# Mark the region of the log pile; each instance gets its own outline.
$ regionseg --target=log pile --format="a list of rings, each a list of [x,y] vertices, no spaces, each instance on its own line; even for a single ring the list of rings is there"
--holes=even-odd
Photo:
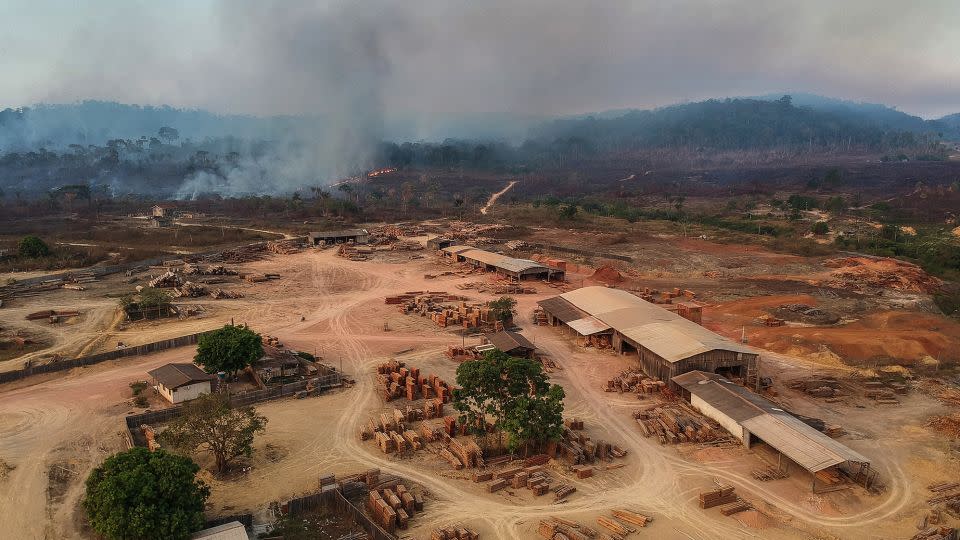
[[[156,288],[162,288],[177,287],[181,285],[183,281],[180,275],[172,271],[167,271],[159,276],[151,280],[148,284],[149,287]]]
[[[547,452],[553,457],[558,457],[566,461],[568,465],[579,465],[593,462],[598,459],[604,460],[613,457],[622,458],[627,453],[615,445],[602,440],[594,440],[579,431],[575,432],[565,426],[562,439],[549,447]]]
[[[217,288],[212,291],[210,295],[214,299],[235,299],[244,297],[243,293],[236,291],[228,291],[221,288]]]
[[[297,253],[301,250],[302,245],[301,240],[295,239],[282,239],[284,240],[269,241],[266,245],[266,249],[273,254],[287,255]]]
[[[649,394],[662,392],[666,385],[663,381],[649,377],[638,368],[632,368],[622,372],[616,377],[607,381],[604,391],[609,392],[644,394]]]
[[[637,532],[637,527],[645,527],[653,518],[625,509],[617,509],[612,511],[610,516],[599,516],[596,523],[607,532],[597,530],[577,522],[557,517],[541,520],[538,525],[538,534],[543,538],[550,540],[587,540],[591,539],[608,540],[622,540],[631,534]]]
[[[635,412],[634,417],[645,437],[658,437],[661,444],[676,444],[688,442],[695,442],[702,443],[733,440],[725,430],[713,421],[707,419],[688,406],[682,404],[656,406]]]
[[[181,286],[174,289],[173,297],[177,297],[194,298],[203,296],[207,294],[207,290],[205,286],[190,281],[186,281]]]

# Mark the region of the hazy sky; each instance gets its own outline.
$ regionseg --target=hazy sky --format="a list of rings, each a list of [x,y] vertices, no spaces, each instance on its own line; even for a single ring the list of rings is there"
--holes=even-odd
[[[110,1],[1,0],[0,5],[0,107],[94,99],[203,108],[220,112],[262,114],[355,111],[368,108],[392,112],[504,112],[539,114],[562,114],[628,107],[650,107],[713,97],[800,91],[891,105],[928,118],[960,110],[960,0],[755,0],[749,1],[427,0],[275,1],[222,0]]]

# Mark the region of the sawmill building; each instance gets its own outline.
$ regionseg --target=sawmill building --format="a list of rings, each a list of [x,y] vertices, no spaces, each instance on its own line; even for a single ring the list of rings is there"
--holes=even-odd
[[[867,458],[833,439],[751,391],[714,373],[692,371],[675,377],[671,380],[682,388],[682,394],[700,413],[716,421],[748,448],[759,443],[763,443],[809,472],[813,475],[812,486],[814,491],[840,483],[840,470],[846,476],[860,483],[868,483],[875,478]]]
[[[369,238],[369,232],[365,229],[349,229],[345,230],[318,232],[311,232],[308,236],[309,240],[312,245],[319,245],[324,243],[331,244],[339,244],[351,242],[356,243],[366,243]]]
[[[699,370],[745,380],[755,376],[759,356],[756,350],[721,336],[678,314],[646,301],[626,291],[598,286],[582,288],[539,302],[550,325],[568,328],[581,338],[605,337],[615,351],[625,354],[637,355],[640,365],[648,375],[667,382],[674,391],[678,388],[672,377],[694,370]]]
[[[475,267],[517,280],[536,279],[563,281],[565,274],[564,270],[550,267],[531,260],[515,258],[465,245],[454,245],[441,249],[442,257],[458,262],[465,262]]]

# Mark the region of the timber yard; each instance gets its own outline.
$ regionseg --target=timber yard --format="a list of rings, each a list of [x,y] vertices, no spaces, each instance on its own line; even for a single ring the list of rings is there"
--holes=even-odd
[[[499,223],[435,219],[394,224],[370,223],[302,235],[261,231],[271,239],[137,263],[66,271],[56,275],[18,274],[1,290],[4,336],[14,336],[0,363],[0,496],[5,503],[0,528],[19,538],[86,535],[80,502],[87,473],[111,453],[133,447],[162,448],[162,433],[184,404],[206,393],[228,393],[237,405],[253,405],[269,422],[252,449],[228,474],[214,474],[209,455],[197,454],[201,479],[212,489],[204,513],[215,535],[246,528],[250,535],[265,533],[281,515],[307,516],[336,507],[345,538],[901,538],[956,523],[960,492],[957,444],[930,420],[956,414],[960,393],[939,371],[960,338],[957,322],[939,320],[939,337],[953,346],[937,360],[918,352],[911,368],[839,360],[879,348],[915,351],[931,316],[890,307],[926,303],[924,274],[914,282],[860,281],[874,293],[853,299],[851,282],[870,276],[836,272],[837,268],[904,263],[795,256],[667,234],[600,243],[607,232],[540,228],[516,240],[504,235],[515,229]],[[561,428],[556,437],[510,452],[492,423],[483,435],[463,423],[455,403],[459,365],[483,361],[492,350],[534,361],[563,392]],[[230,382],[193,365],[199,337],[226,325],[250,328],[261,336],[264,356]],[[118,308],[117,299],[146,287],[168,291],[172,301],[161,309]],[[815,316],[840,311],[855,301],[872,305],[840,320],[814,322]],[[873,338],[880,318],[891,335],[880,343]],[[188,228],[188,218],[159,226]]]

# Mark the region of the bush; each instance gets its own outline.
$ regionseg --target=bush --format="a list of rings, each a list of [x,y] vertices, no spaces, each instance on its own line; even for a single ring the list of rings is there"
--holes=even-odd
[[[143,395],[138,394],[134,396],[133,402],[135,406],[141,408],[145,408],[149,406],[149,401],[147,397]]]
[[[134,396],[139,396],[149,385],[146,381],[136,381],[129,385],[132,391]]]
[[[826,221],[819,221],[814,223],[811,229],[814,234],[819,235],[823,235],[829,233],[829,227]]]
[[[49,246],[42,240],[38,237],[34,235],[29,235],[22,238],[18,244],[18,253],[20,257],[29,258],[37,258],[49,256],[51,253]]]

